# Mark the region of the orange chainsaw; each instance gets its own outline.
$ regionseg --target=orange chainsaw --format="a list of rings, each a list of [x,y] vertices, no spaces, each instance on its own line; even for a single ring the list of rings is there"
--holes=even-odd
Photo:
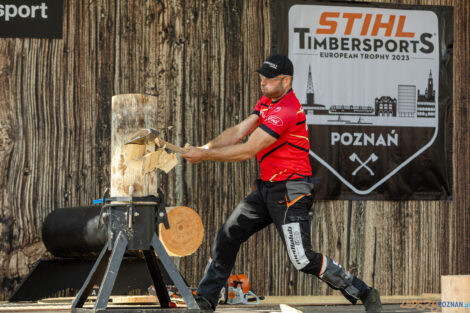
[[[240,274],[238,275],[231,275],[228,280],[227,283],[221,292],[221,297],[218,303],[233,304],[248,304],[248,302],[255,304],[259,304],[264,297],[258,297],[250,288],[250,282],[245,274]]]
[[[264,300],[266,298],[264,296],[258,297],[250,288],[250,282],[245,274],[241,274],[237,275],[231,275],[225,285],[222,289],[220,294],[219,303],[224,304],[259,304],[260,300]],[[171,299],[176,302],[183,301],[182,297],[177,289],[173,286],[166,286]],[[154,286],[150,286],[148,289],[150,295],[156,295]],[[191,288],[193,295],[196,295],[197,289],[195,288]]]

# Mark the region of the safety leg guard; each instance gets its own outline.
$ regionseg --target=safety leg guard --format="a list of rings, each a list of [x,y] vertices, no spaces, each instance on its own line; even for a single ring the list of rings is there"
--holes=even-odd
[[[340,290],[343,294],[351,303],[355,304],[359,299],[363,300],[369,295],[370,289],[364,282],[353,275],[349,272],[345,270],[342,266],[335,261],[323,255],[324,259],[321,274],[320,272],[319,278],[325,282],[331,287],[336,290]]]

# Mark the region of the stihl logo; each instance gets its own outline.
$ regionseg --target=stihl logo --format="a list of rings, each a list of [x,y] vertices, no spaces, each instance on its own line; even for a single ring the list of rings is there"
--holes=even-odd
[[[395,53],[430,54],[435,50],[433,39],[438,33],[432,33],[416,25],[416,21],[409,15],[392,12],[387,13],[376,10],[364,12],[333,11],[332,7],[327,11],[321,11],[312,19],[302,24],[296,21],[292,32],[298,37],[294,39],[300,49],[323,51],[364,52],[385,53]],[[336,57],[328,54],[327,57]]]
[[[321,27],[316,30],[316,34],[326,34],[351,35],[353,28],[359,26],[361,30],[360,33],[361,36],[379,36],[379,31],[383,29],[385,37],[390,37],[394,33],[394,37],[409,38],[415,38],[415,32],[408,32],[404,30],[406,22],[406,16],[403,15],[399,16],[391,14],[388,18],[384,18],[384,14],[371,14],[353,13],[327,12],[323,12],[320,17],[319,23]],[[338,21],[342,22],[346,22],[344,29],[338,29]]]

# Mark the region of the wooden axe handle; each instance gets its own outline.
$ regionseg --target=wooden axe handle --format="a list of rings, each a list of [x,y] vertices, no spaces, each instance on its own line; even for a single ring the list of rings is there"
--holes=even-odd
[[[181,153],[185,153],[187,152],[186,149],[183,148],[172,144],[163,140],[162,139],[157,137],[155,140],[155,142],[159,147],[163,148],[164,146],[168,149],[173,151]]]

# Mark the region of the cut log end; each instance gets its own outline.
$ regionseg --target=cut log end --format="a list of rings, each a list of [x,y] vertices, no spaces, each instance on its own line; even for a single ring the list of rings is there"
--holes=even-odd
[[[182,206],[177,207],[167,208],[167,212],[170,228],[166,230],[163,224],[159,224],[159,237],[167,252],[171,256],[176,256],[180,257],[190,255],[194,253],[198,249],[202,242],[204,234],[204,230],[201,218],[195,211],[188,207]]]

